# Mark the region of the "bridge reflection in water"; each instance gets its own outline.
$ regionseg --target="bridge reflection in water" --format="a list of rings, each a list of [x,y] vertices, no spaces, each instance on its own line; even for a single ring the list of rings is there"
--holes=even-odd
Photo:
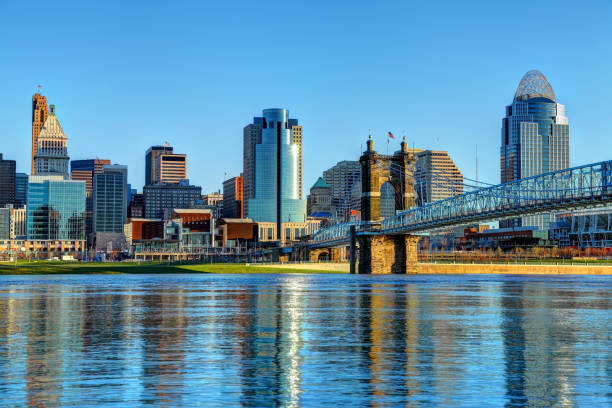
[[[316,276],[108,276],[60,277],[48,280],[6,277],[0,299],[0,392],[6,404],[20,406],[45,406],[103,404],[146,405],[281,406],[409,406],[432,405],[473,406],[606,406],[610,404],[609,381],[611,370],[609,343],[611,281],[603,277],[557,278],[390,276],[382,277]]]

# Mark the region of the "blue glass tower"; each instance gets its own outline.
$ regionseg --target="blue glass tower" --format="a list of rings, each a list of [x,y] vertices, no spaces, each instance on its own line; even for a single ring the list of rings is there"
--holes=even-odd
[[[262,132],[261,144],[255,144],[255,197],[249,199],[249,217],[255,221],[264,222],[276,222],[281,232],[280,223],[289,222],[304,222],[306,218],[306,201],[300,199],[299,184],[300,171],[299,166],[299,145],[292,143],[291,128],[297,125],[297,120],[289,118],[289,112],[285,109],[265,109],[263,113],[263,118],[255,118],[261,124]]]
[[[565,113],[565,107],[557,102],[554,91],[543,74],[535,69],[526,73],[521,80],[514,97],[513,103],[506,107],[506,116],[502,122],[500,159],[501,181],[503,183],[552,171],[564,169],[570,167],[569,136],[569,123]],[[541,229],[548,229],[552,217],[547,214],[502,221],[501,227],[537,226]]]
[[[27,240],[85,240],[85,181],[65,180],[61,174],[54,176],[30,176],[28,185],[27,202]]]

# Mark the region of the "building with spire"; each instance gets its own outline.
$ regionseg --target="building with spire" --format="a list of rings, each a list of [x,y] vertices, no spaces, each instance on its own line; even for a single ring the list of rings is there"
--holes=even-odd
[[[32,139],[31,174],[35,175],[35,159],[37,151],[38,139],[40,133],[49,113],[47,107],[47,101],[45,96],[41,95],[40,91],[32,96]]]
[[[67,149],[67,138],[57,118],[54,105],[51,105],[49,114],[37,138],[37,144],[34,161],[35,174],[40,176],[47,175],[61,175],[68,179],[69,163],[69,159]]]
[[[506,116],[502,119],[500,161],[501,183],[503,183],[544,173],[563,169],[570,167],[569,134],[569,124],[568,119],[565,115],[565,107],[557,102],[556,96],[551,86],[544,75],[536,70],[531,70],[524,75],[517,88],[512,104],[506,107]],[[541,229],[548,229],[552,217],[546,214],[501,221],[501,227],[537,226]]]

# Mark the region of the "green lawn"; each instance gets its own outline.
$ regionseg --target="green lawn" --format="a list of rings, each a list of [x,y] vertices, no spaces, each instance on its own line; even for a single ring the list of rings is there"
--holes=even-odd
[[[317,270],[307,270],[288,267],[282,268],[225,263],[213,264],[149,263],[91,263],[48,261],[28,262],[19,262],[16,266],[12,263],[0,263],[0,275],[53,274],[90,274],[143,273],[222,273],[231,274],[258,273],[340,273],[335,271]]]

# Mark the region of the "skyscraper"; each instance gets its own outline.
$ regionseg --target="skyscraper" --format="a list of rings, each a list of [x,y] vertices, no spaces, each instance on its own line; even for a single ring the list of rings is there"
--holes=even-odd
[[[243,210],[243,176],[239,176],[223,181],[223,218],[243,218],[244,215]]]
[[[37,145],[34,160],[36,175],[61,175],[68,179],[68,173],[69,159],[67,149],[67,138],[57,118],[54,105],[51,105],[49,114],[37,138]]]
[[[417,195],[417,204],[418,206],[448,198],[463,193],[463,176],[447,152],[443,151],[424,150],[416,152],[417,160],[415,174],[415,188]]]
[[[0,208],[8,204],[13,205],[15,201],[15,194],[16,162],[13,160],[4,160],[2,155],[0,152]]]
[[[111,164],[110,160],[104,159],[88,159],[84,160],[71,160],[71,178],[74,180],[80,180],[85,181],[86,187],[86,210],[85,215],[86,231],[86,235],[89,239],[90,234],[94,231],[93,226],[93,181],[94,175],[102,172],[104,166]]]
[[[25,206],[27,199],[28,175],[24,173],[16,173],[15,178],[15,206],[20,207]]]
[[[47,102],[46,97],[39,93],[34,94],[32,98],[32,151],[31,174],[34,175],[36,170],[35,167],[35,159],[37,151],[38,137],[48,116]]]
[[[323,179],[331,188],[331,194],[332,204],[336,212],[336,221],[341,222],[350,219],[352,209],[353,213],[360,211],[361,207],[360,201],[361,197],[361,164],[357,161],[341,161],[329,169],[323,172]],[[358,200],[352,200],[354,189],[357,189]]]
[[[164,153],[157,156],[157,162],[155,168],[156,174],[153,183],[164,183],[177,184],[182,180],[186,179],[186,154],[176,154]]]
[[[164,146],[152,146],[146,151],[145,158],[145,185],[155,184],[155,180],[157,172],[157,168],[158,156],[165,153],[172,154],[174,149],[166,143]]]
[[[551,86],[544,75],[535,69],[526,73],[521,80],[516,91],[512,104],[506,107],[506,116],[502,122],[500,161],[501,182],[503,183],[552,171],[564,169],[570,166],[569,137],[569,124],[568,119],[565,115],[565,107],[557,102],[556,96]],[[547,214],[502,221],[502,227],[522,226],[536,226],[542,229],[548,229],[552,217]]]
[[[292,143],[291,130],[291,125],[297,126],[297,121],[290,123],[289,112],[285,109],[267,109],[263,111],[262,136],[261,143],[255,146],[255,197],[249,199],[249,217],[256,221],[277,222],[277,230],[281,232],[281,223],[290,222],[304,222],[306,218],[306,201],[299,198],[299,147]]]
[[[301,199],[303,198],[303,188],[302,181],[303,177],[302,160],[303,153],[302,126],[298,125],[298,119],[289,119],[289,127],[291,131],[291,143],[298,147],[298,198]]]
[[[262,138],[262,134],[263,118],[259,117],[255,117],[253,123],[244,127],[243,132],[243,181],[244,203],[243,201],[244,216],[248,218],[249,210],[248,202],[250,198],[255,198],[255,168],[256,162],[255,149],[256,145],[261,144]]]
[[[27,240],[83,240],[85,236],[85,182],[75,180],[66,180],[62,175],[38,176],[29,177],[27,203]]]
[[[122,233],[125,222],[126,224],[127,206],[127,174],[128,170],[127,166],[117,165],[107,165],[103,167],[102,172],[95,174],[93,180],[93,228],[94,232]]]

